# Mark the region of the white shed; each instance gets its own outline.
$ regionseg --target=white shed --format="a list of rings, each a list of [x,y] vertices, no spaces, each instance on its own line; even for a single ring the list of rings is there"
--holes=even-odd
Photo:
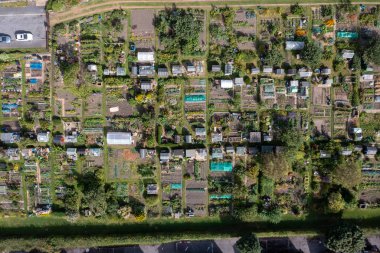
[[[154,62],[154,52],[138,52],[137,55],[138,62]]]
[[[234,88],[233,87],[233,81],[231,80],[221,80],[221,88],[226,89]]]

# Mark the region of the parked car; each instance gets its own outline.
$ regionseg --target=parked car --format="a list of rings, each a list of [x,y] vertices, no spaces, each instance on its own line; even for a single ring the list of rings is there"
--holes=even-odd
[[[0,38],[0,43],[10,43],[11,41],[11,37],[6,35],[1,35]]]
[[[20,33],[17,33],[16,36],[16,40],[19,41],[31,41],[33,40],[33,36],[32,33],[28,32],[24,32]]]

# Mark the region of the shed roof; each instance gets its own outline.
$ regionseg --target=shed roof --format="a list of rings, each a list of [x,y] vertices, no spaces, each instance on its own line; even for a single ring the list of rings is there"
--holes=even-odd
[[[233,88],[233,81],[231,80],[221,80],[221,88],[228,89]]]
[[[305,44],[304,42],[296,41],[286,41],[286,50],[302,50],[304,48]]]
[[[154,52],[138,52],[137,55],[138,62],[154,62]]]

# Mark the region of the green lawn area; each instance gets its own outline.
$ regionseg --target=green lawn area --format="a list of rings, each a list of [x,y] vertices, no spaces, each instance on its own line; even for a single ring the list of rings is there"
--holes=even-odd
[[[342,218],[345,219],[364,219],[379,218],[380,216],[380,209],[351,209],[349,210],[345,210],[343,213]]]

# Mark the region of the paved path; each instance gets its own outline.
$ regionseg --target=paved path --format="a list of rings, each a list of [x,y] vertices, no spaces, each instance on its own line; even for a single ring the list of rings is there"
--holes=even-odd
[[[229,239],[194,241],[188,241],[167,243],[159,245],[137,245],[133,246],[110,248],[78,249],[74,249],[66,250],[66,253],[86,253],[84,252],[93,253],[237,253],[235,246],[235,244],[238,238],[229,238]],[[282,237],[280,238],[264,238],[260,239],[263,249],[263,253],[278,252],[282,251],[291,252],[299,252],[300,250],[304,253],[323,253],[327,251],[320,239],[309,239],[305,237]],[[373,236],[368,238],[368,241],[374,246],[380,249],[380,236]]]

